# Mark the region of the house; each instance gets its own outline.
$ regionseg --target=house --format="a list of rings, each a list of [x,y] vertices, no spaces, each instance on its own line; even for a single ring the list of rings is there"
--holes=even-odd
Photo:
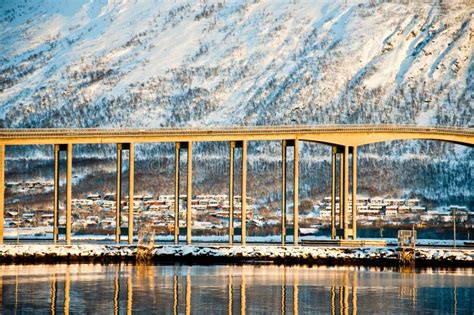
[[[94,201],[102,199],[100,194],[90,194],[86,196],[86,199]]]
[[[411,212],[411,207],[407,205],[401,205],[400,207],[399,205],[398,211],[399,209],[399,213],[407,213]]]
[[[108,193],[104,195],[103,200],[112,201],[114,201],[116,199],[116,195],[113,193]]]
[[[327,207],[322,210],[320,210],[320,212],[319,216],[321,219],[330,218],[331,216],[331,207],[329,207],[331,206]]]
[[[370,203],[373,204],[384,204],[384,199],[381,197],[372,197],[374,198],[370,198]]]
[[[385,217],[388,217],[393,218],[397,217],[398,213],[398,207],[397,205],[393,205],[391,206],[387,206],[385,209]]]
[[[418,199],[409,199],[406,201],[406,205],[409,206],[418,206],[420,202],[420,200]]]
[[[424,212],[426,211],[426,207],[420,206],[414,206],[412,207],[411,208],[412,212]]]
[[[385,204],[390,205],[398,205],[398,206],[406,204],[405,203],[405,199],[385,199],[384,202]]]

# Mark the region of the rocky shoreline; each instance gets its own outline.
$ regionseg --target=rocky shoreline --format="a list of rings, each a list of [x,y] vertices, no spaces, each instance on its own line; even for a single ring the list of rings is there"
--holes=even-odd
[[[135,245],[100,245],[88,244],[81,245],[0,245],[0,264],[72,263],[99,263],[136,262],[142,260],[152,263],[220,264],[227,263],[265,263],[288,264],[329,265],[397,266],[400,264],[399,253],[395,247],[369,247],[353,248],[301,246],[297,247],[268,246],[262,245],[249,246],[209,245],[161,245],[139,248]],[[416,248],[415,253],[415,266],[420,267],[474,267],[474,249],[458,249]]]

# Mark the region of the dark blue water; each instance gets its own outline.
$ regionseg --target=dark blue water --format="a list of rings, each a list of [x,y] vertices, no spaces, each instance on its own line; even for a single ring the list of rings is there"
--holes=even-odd
[[[174,314],[296,314],[337,314],[375,313],[404,314],[415,313],[472,314],[474,309],[474,269],[443,270],[437,269],[413,272],[361,267],[290,267],[267,265],[255,265],[235,266],[229,265],[207,266],[160,265],[156,266],[135,265],[27,265],[23,266],[5,265],[0,267],[0,305],[2,314],[25,313],[50,314],[112,314],[141,313]]]

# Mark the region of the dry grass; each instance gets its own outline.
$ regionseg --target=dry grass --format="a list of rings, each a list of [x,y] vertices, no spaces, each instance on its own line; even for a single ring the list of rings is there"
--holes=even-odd
[[[136,261],[139,262],[145,262],[150,261],[153,255],[154,243],[155,234],[153,230],[150,234],[146,232],[140,232],[138,237],[138,241],[136,257]],[[149,235],[148,243],[146,246],[146,238],[147,234]]]

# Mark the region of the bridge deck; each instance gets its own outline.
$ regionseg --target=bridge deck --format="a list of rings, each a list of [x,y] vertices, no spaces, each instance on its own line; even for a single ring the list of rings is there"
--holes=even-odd
[[[106,129],[96,128],[22,129],[0,129],[0,144],[20,145],[25,144],[88,143],[146,142],[209,141],[262,140],[273,140],[296,139],[342,145],[360,145],[382,141],[412,139],[422,139],[446,141],[470,145],[474,145],[474,128],[446,127],[430,127],[403,125],[379,125],[375,126],[363,125],[325,125],[323,126],[262,126],[250,127],[246,126],[213,128],[185,129],[176,128],[166,129]]]

